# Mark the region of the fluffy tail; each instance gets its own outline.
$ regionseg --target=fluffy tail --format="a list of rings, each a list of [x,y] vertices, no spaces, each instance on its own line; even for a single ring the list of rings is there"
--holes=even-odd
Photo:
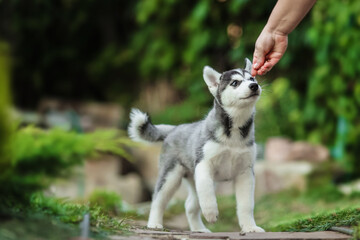
[[[130,116],[130,123],[128,129],[128,133],[131,139],[135,141],[142,142],[156,142],[163,141],[166,137],[176,126],[170,125],[153,125],[148,115],[144,113],[137,109],[132,109]]]

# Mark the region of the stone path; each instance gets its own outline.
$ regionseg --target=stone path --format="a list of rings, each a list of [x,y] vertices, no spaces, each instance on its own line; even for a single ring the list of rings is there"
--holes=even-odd
[[[127,236],[112,236],[111,239],[114,240],[127,240],[131,239],[138,240],[143,239],[147,240],[176,239],[183,240],[187,239],[192,240],[203,239],[207,239],[211,240],[215,239],[238,240],[248,240],[252,239],[259,240],[273,239],[288,240],[323,240],[327,239],[332,240],[344,240],[351,239],[352,236],[332,231],[316,232],[277,232],[255,233],[251,233],[241,234],[238,232],[229,232],[207,233],[200,233],[185,231],[156,231],[140,229],[133,229],[133,235]]]

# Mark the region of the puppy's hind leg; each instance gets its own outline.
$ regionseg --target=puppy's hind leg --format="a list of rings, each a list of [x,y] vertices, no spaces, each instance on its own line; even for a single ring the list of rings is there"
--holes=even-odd
[[[185,178],[188,188],[188,196],[185,203],[186,214],[190,228],[191,231],[202,232],[211,232],[211,231],[207,229],[203,222],[201,218],[201,211],[198,198],[196,191],[194,179],[190,177],[189,178]]]
[[[160,170],[159,178],[158,178],[153,197],[147,228],[163,228],[163,215],[166,207],[169,201],[173,195],[180,185],[182,178],[184,174],[184,168],[180,164],[176,164],[172,166],[171,165],[163,166]]]

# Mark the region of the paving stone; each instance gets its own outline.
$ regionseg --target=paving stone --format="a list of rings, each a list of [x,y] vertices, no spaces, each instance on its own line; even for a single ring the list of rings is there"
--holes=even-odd
[[[113,240],[125,240],[132,239],[136,240],[141,239],[155,240],[155,239],[159,240],[176,239],[183,240],[187,239],[191,240],[202,239],[202,240],[207,239],[211,240],[215,239],[240,240],[265,240],[269,239],[272,240],[276,239],[283,240],[346,240],[351,239],[352,236],[332,231],[316,232],[276,232],[254,233],[250,233],[242,234],[238,232],[228,232],[206,233],[199,233],[187,231],[161,231],[145,229],[137,229],[132,230],[135,235],[129,236],[115,236],[109,237]]]
[[[187,231],[172,231],[174,230],[164,231],[153,230],[143,229],[136,229],[135,228],[134,233],[141,234],[158,235],[170,235],[168,234],[177,235],[189,235],[193,232]]]
[[[331,239],[342,240],[350,239],[351,236],[344,234],[328,231],[324,232],[276,232],[254,233],[247,233],[244,235],[240,235],[240,233],[233,232],[223,233],[193,233],[189,235],[189,239],[224,239],[235,240],[239,239],[244,240],[257,239],[255,240],[270,239],[279,239],[284,240],[288,239],[303,240]]]
[[[112,240],[131,240],[129,239],[134,240],[156,240],[159,238],[155,238],[148,236],[143,237],[145,236],[110,236],[109,238]]]

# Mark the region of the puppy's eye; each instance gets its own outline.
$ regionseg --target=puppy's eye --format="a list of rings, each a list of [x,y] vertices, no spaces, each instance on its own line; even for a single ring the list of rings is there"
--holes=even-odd
[[[255,78],[254,77],[250,77],[250,81],[255,81]]]
[[[230,85],[234,87],[238,87],[236,86],[240,85],[241,82],[237,80],[234,80]]]

